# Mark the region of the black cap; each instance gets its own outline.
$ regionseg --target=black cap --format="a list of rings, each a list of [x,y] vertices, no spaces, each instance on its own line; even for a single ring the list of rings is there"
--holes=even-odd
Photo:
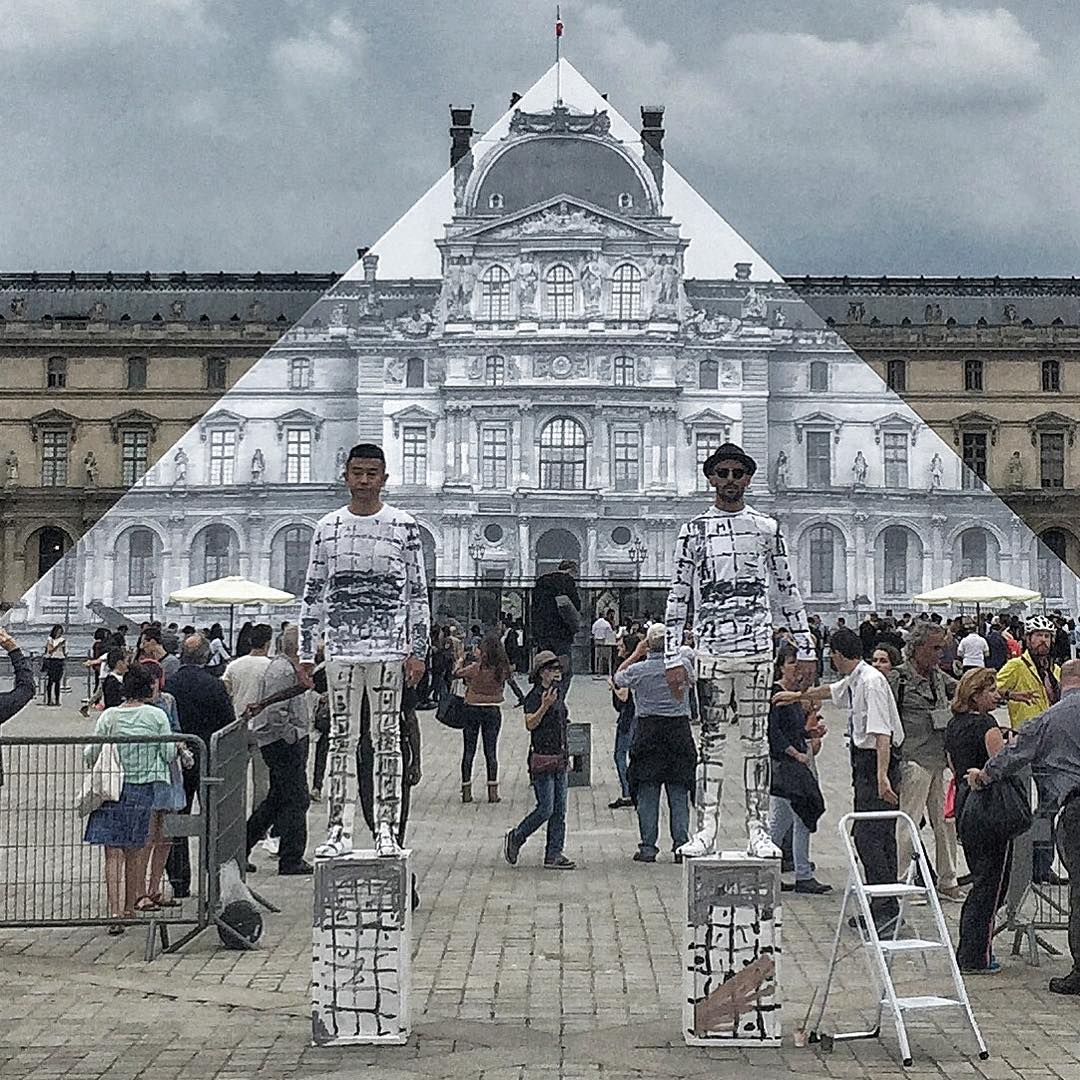
[[[742,448],[732,443],[725,443],[716,449],[702,465],[703,472],[706,477],[710,476],[720,461],[729,460],[740,462],[744,467],[749,475],[756,473],[757,465],[754,459],[744,452]]]

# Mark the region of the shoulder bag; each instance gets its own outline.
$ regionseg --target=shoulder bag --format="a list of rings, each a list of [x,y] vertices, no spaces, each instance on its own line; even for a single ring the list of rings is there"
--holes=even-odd
[[[980,837],[993,836],[1001,840],[1010,840],[1024,833],[1031,827],[1033,818],[1030,795],[1026,784],[1017,777],[1007,777],[991,784],[986,788],[969,792],[965,800],[958,825],[958,834],[963,844],[973,843],[979,847]]]
[[[75,808],[80,815],[85,817],[107,802],[118,802],[121,796],[124,782],[124,771],[115,743],[110,741],[103,744],[89,774],[84,781],[81,792],[76,801]]]

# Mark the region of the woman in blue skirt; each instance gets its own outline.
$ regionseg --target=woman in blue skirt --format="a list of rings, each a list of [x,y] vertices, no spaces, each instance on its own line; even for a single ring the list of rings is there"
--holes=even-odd
[[[116,748],[123,769],[124,781],[119,801],[105,803],[89,815],[84,836],[85,842],[105,846],[105,874],[110,917],[117,920],[130,919],[139,910],[153,909],[156,905],[145,896],[149,837],[156,796],[161,799],[159,784],[171,787],[170,764],[176,755],[176,744],[171,742],[152,743],[119,743]],[[124,700],[121,705],[104,710],[96,724],[95,735],[109,737],[138,736],[170,736],[171,730],[166,714],[151,703],[156,692],[155,677],[146,665],[138,664],[128,669],[123,678]],[[86,764],[92,767],[101,752],[101,744],[88,745],[84,752]],[[109,934],[123,933],[122,922],[109,927]]]

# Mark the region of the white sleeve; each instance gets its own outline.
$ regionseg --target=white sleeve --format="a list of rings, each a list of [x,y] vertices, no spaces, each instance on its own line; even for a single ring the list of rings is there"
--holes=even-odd
[[[693,593],[693,583],[696,570],[691,544],[691,531],[688,523],[681,527],[676,543],[674,554],[674,577],[668,594],[665,612],[666,635],[665,654],[665,666],[670,669],[681,665],[679,650],[683,643],[685,628]]]
[[[299,621],[299,658],[301,662],[313,662],[325,616],[325,596],[327,581],[327,558],[321,528],[317,526],[312,539],[308,569],[301,602]]]

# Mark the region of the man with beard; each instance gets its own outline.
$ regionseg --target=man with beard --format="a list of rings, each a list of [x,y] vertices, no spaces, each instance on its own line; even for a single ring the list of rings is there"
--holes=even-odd
[[[372,444],[354,446],[346,459],[344,479],[351,497],[348,505],[325,516],[316,526],[300,613],[300,669],[309,687],[319,635],[324,635],[330,709],[328,841],[315,850],[316,857],[334,857],[351,851],[357,790],[356,755],[364,696],[370,698],[372,743],[374,751],[374,812],[377,856],[392,857],[399,853],[398,834],[402,805],[402,763],[399,728],[403,685],[415,686],[424,673],[429,644],[429,607],[419,527],[411,515],[381,502],[380,494],[388,478],[382,449]]]
[[[799,661],[813,672],[815,653],[801,596],[790,570],[786,548],[777,521],[745,505],[744,495],[756,470],[756,461],[735,444],[721,445],[703,465],[704,474],[716,492],[715,505],[682,527],[676,544],[674,580],[667,600],[665,665],[670,691],[679,700],[687,693],[689,678],[681,653],[688,614],[692,603],[697,660],[696,675],[702,728],[696,779],[697,830],[678,853],[696,858],[716,851],[725,746],[728,728],[738,721],[743,761],[748,855],[757,858],[781,857],[769,834],[770,774],[767,728],[773,669],[772,626],[784,625],[793,632]]]
[[[1020,656],[1009,659],[997,674],[997,689],[1007,698],[1010,724],[1015,732],[1029,721],[1040,716],[1060,699],[1060,667],[1054,662],[1051,654],[1057,627],[1049,616],[1035,615],[1025,621],[1025,650]],[[1054,850],[1053,844],[1037,843],[1033,853],[1033,881],[1057,884],[1060,880],[1052,869]],[[1041,813],[1050,813],[1054,806],[1037,773],[1035,777]]]

